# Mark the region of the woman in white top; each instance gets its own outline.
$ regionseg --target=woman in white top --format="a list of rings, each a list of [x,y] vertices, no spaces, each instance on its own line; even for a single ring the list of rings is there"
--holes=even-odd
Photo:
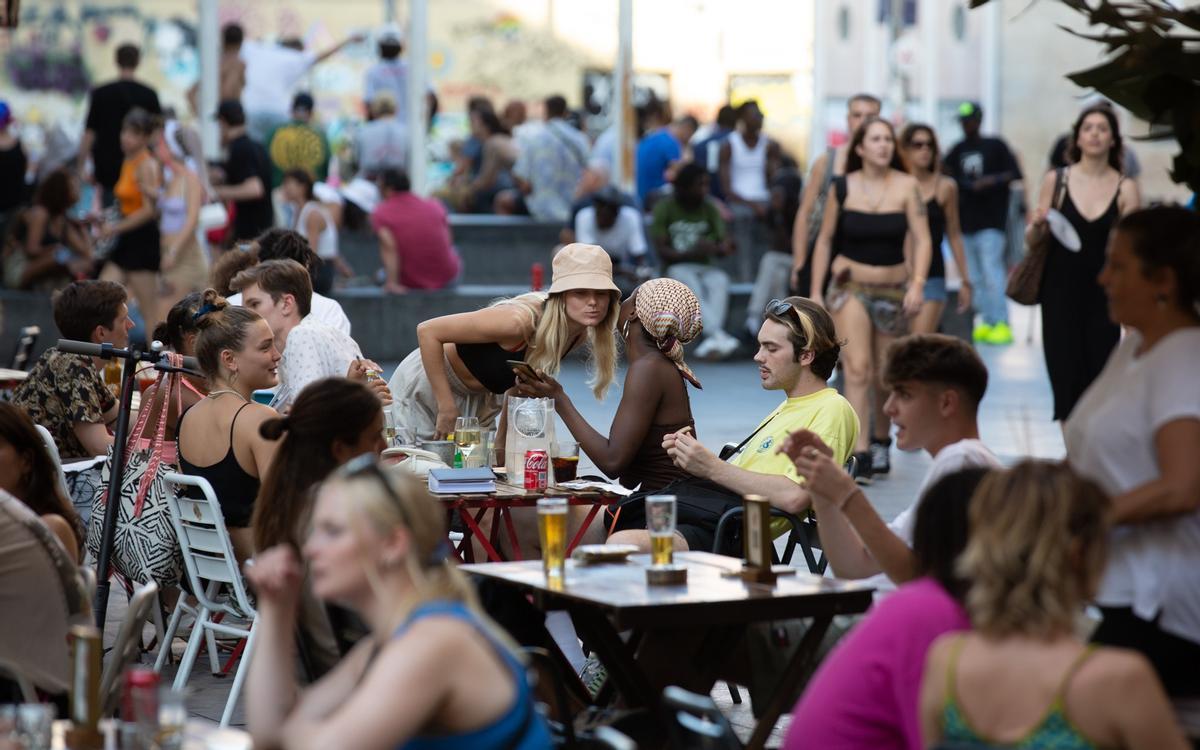
[[[1109,243],[1107,260],[1098,280],[1107,295],[1110,317],[1128,332],[1064,425],[1068,461],[1081,474],[1095,481],[1112,495],[1115,524],[1110,561],[1096,600],[1105,617],[1093,637],[1097,642],[1137,649],[1149,658],[1171,696],[1200,696],[1200,488],[1200,389],[1197,385],[1200,358],[1200,217],[1178,206],[1160,206],[1131,213],[1119,221]]]
[[[329,209],[315,197],[313,177],[303,169],[290,169],[284,175],[281,188],[284,199],[293,206],[295,219],[292,229],[303,235],[322,262],[314,277],[314,292],[327,295],[332,291],[334,272],[348,278],[353,275],[353,271],[340,255],[338,243],[338,227]]]

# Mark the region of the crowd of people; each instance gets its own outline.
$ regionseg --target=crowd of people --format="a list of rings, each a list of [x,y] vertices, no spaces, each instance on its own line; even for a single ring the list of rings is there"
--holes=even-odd
[[[865,616],[838,619],[821,641],[821,662],[799,695],[785,747],[1187,747],[1171,704],[1200,697],[1200,594],[1193,571],[1200,556],[1200,415],[1200,217],[1178,206],[1142,207],[1112,108],[1086,107],[1028,211],[1027,242],[1048,247],[1039,293],[1047,367],[1067,460],[1001,462],[978,430],[990,373],[973,344],[1008,344],[1005,230],[1020,165],[1002,140],[980,135],[981,108],[968,102],[959,111],[964,139],[943,155],[933,126],[913,122],[898,132],[867,93],[848,101],[848,141],[817,156],[806,178],[764,127],[757,102],[722,108],[712,129],[653,100],[643,108],[634,196],[612,186],[613,130],[592,141],[573,123],[564,97],[547,98],[542,123],[525,122],[525,109],[474,98],[453,174],[435,200],[413,194],[405,172],[407,77],[399,34],[386,32],[366,85],[370,121],[358,146],[360,176],[380,192],[369,209],[387,292],[445,288],[461,275],[447,211],[523,214],[565,226],[548,288],[416,324],[418,345],[387,380],[351,336],[351,323],[331,292],[336,274],[351,274],[337,248],[345,201],[328,193],[329,145],[313,122],[313,96],[291,91],[304,73],[344,45],[313,55],[296,42],[251,42],[233,24],[224,30],[218,122],[228,160],[210,170],[193,131],[161,111],[153,91],[136,80],[137,48],[118,49],[119,80],[94,90],[77,169],[57,168],[3,210],[6,285],[54,291],[53,314],[62,338],[126,347],[135,304],[150,336],[200,365],[179,380],[179,400],[142,395],[166,429],[155,438],[152,418],[132,441],[165,441],[162,461],[213,486],[237,557],[258,600],[260,633],[248,685],[247,722],[256,742],[273,747],[412,746],[546,747],[550,742],[515,643],[456,568],[443,515],[418,479],[380,463],[385,425],[420,438],[446,436],[462,416],[496,430],[507,396],[546,398],[597,469],[634,492],[589,530],[593,541],[650,548],[644,500],[656,492],[679,497],[674,549],[725,552],[715,534],[721,514],[756,493],[785,515],[811,514],[833,576],[870,581],[877,603]],[[98,482],[59,476],[60,463],[112,454],[117,401],[104,376],[105,361],[48,348],[0,411],[0,499],[5,515],[41,529],[36,542],[77,565],[84,553]],[[691,399],[706,397],[684,350],[719,360],[749,342],[760,387],[783,397],[772,412],[744,424],[745,440],[718,455],[701,442]],[[926,452],[933,462],[903,512],[886,521],[865,489],[890,471],[892,439],[900,450]],[[586,420],[557,376],[566,357],[587,356],[592,397],[603,401],[625,360],[624,384],[608,432]],[[747,320],[729,321],[730,275],[716,261],[748,249],[760,221],[768,235]],[[970,341],[937,333],[955,274],[959,310],[979,312]],[[226,206],[225,252],[210,257],[203,213],[214,199]],[[4,108],[0,105],[0,169],[25,171]],[[72,214],[87,184],[108,213],[84,222]],[[523,550],[541,550],[518,517]],[[588,676],[603,679],[605,665],[593,653]],[[0,556],[32,548],[8,541]]]

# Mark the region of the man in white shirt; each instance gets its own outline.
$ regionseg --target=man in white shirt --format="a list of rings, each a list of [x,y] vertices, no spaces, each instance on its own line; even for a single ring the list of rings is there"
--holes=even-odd
[[[311,282],[315,266],[320,262],[304,237],[293,230],[273,228],[260,235],[252,242],[259,262],[271,260],[289,259],[297,262],[308,270]],[[335,328],[349,337],[351,333],[351,324],[342,307],[337,301],[313,291],[311,299],[310,313],[315,320]],[[227,298],[230,305],[243,305],[243,294],[237,293]]]
[[[231,282],[232,286],[242,292],[245,306],[259,313],[270,324],[275,337],[275,344],[283,356],[278,365],[279,386],[271,405],[282,413],[286,413],[297,396],[310,383],[329,377],[345,377],[367,381],[385,403],[391,403],[385,380],[377,376],[368,380],[367,371],[380,372],[379,366],[362,358],[358,345],[346,334],[317,320],[310,315],[312,296],[311,280],[306,269],[294,260],[269,260],[243,270]]]
[[[264,145],[271,130],[288,121],[292,96],[295,88],[313,66],[335,54],[349,44],[362,41],[363,35],[352,35],[333,47],[316,54],[305,51],[301,40],[293,37],[274,42],[252,40],[243,42],[240,49],[240,56],[245,65],[244,84],[241,99],[247,115],[247,130],[251,138]]]
[[[878,591],[887,591],[915,577],[916,561],[912,546],[916,510],[926,490],[942,477],[969,467],[1000,468],[1000,462],[980,440],[976,414],[987,387],[987,368],[970,345],[948,335],[930,334],[905,337],[891,345],[883,378],[891,393],[884,409],[897,428],[897,444],[903,450],[926,450],[934,459],[912,503],[889,524],[885,523],[849,474],[828,472],[831,452],[815,434],[803,430],[792,435],[780,449],[793,459],[798,473],[809,478],[809,488],[819,526],[823,549],[837,577],[851,579],[871,578]]]
[[[636,269],[646,265],[647,246],[641,212],[629,205],[625,205],[619,190],[607,185],[593,196],[591,205],[580,210],[574,218],[574,241],[602,246],[613,259],[614,279],[625,294],[640,281]]]

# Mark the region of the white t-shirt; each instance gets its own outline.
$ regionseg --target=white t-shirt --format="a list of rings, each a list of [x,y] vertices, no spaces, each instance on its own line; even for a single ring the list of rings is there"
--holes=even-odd
[[[310,317],[334,328],[350,337],[351,331],[351,324],[340,304],[335,300],[313,291],[310,306]],[[237,293],[227,298],[228,304],[242,306],[242,293]]]
[[[245,64],[245,83],[241,100],[246,112],[268,112],[286,117],[290,112],[292,97],[296,86],[316,61],[315,55],[285,47],[275,43],[256,41],[247,41],[242,44],[240,55]]]
[[[312,382],[329,377],[345,377],[352,362],[361,354],[358,345],[346,334],[317,320],[310,314],[288,333],[278,368],[279,385],[271,406],[281,411],[288,409],[301,391]]]
[[[575,223],[576,242],[601,246],[613,257],[621,262],[637,261],[644,257],[647,251],[647,247],[640,211],[627,205],[621,207],[614,225],[606,230],[597,226],[595,207],[589,206],[577,212]]]
[[[989,448],[979,439],[964,439],[946,446],[933,458],[933,462],[918,490],[914,502],[888,524],[888,528],[911,548],[915,529],[916,511],[927,490],[943,477],[971,467],[998,468],[1002,465]],[[867,580],[876,587],[877,595],[895,590],[896,584],[884,573],[880,573]]]
[[[1143,337],[1132,330],[1112,353],[1104,369],[1081,398],[1066,423],[1064,432],[1069,463],[1076,471],[1098,483],[1110,495],[1120,495],[1157,479],[1160,473],[1154,442],[1156,433],[1169,422],[1184,419],[1200,420],[1200,327],[1173,332],[1139,357],[1136,353]],[[1150,621],[1156,618],[1161,629],[1194,642],[1200,642],[1200,510],[1188,514],[1116,528],[1112,534],[1108,563],[1096,601],[1105,606],[1132,606],[1135,615]]]

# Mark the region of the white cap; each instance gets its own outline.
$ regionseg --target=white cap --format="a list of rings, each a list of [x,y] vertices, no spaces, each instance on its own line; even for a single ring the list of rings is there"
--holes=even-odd
[[[314,198],[323,203],[342,204],[343,200],[337,189],[324,182],[316,182],[313,187]]]
[[[377,37],[378,43],[384,43],[403,44],[403,34],[399,26],[393,23],[384,25],[380,30]]]
[[[357,206],[365,212],[370,213],[379,201],[380,197],[379,191],[376,185],[363,178],[355,178],[343,187],[340,192],[343,198]]]

